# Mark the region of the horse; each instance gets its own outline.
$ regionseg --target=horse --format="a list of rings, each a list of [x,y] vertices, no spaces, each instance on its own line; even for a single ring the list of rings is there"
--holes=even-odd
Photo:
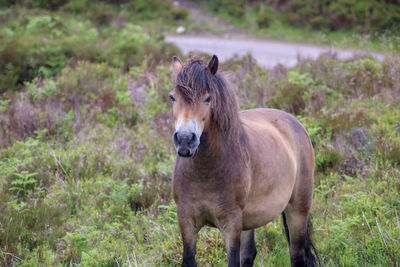
[[[224,235],[229,267],[244,266],[252,266],[257,252],[255,241],[254,229],[266,225],[281,214],[290,250],[291,266],[315,266],[319,264],[317,253],[311,239],[309,214],[312,203],[314,167],[315,162],[313,147],[307,132],[300,122],[286,112],[275,109],[261,108],[246,110],[240,112],[235,94],[223,76],[217,73],[219,62],[215,54],[207,64],[199,58],[190,58],[184,65],[177,57],[173,57],[172,67],[175,84],[169,95],[172,105],[175,130],[172,138],[177,154],[172,180],[173,197],[177,207],[177,216],[183,244],[183,255],[182,266],[197,266],[195,259],[197,234],[202,227],[207,225],[218,228]]]

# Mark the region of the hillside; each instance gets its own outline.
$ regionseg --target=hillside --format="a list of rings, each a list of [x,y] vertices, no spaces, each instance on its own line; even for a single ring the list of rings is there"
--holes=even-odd
[[[168,93],[173,85],[170,66],[172,56],[182,54],[176,47],[163,41],[163,32],[187,21],[189,15],[169,2],[159,0],[143,1],[65,1],[1,1],[0,64],[0,265],[9,266],[175,266],[180,264],[182,248],[176,213],[176,207],[172,199],[170,185],[175,154],[172,142],[173,124]],[[294,67],[277,66],[267,69],[258,66],[254,58],[247,56],[229,59],[220,66],[236,92],[241,108],[270,107],[282,109],[296,116],[306,127],[315,149],[316,163],[314,199],[312,211],[315,243],[325,266],[398,266],[400,262],[400,228],[399,223],[400,195],[400,56],[396,54],[381,61],[368,57],[355,57],[344,61],[331,54],[325,54],[314,60],[302,60]],[[289,252],[281,221],[277,219],[267,226],[256,230],[257,251],[256,266],[289,266]],[[199,266],[226,266],[227,262],[222,235],[216,229],[204,228],[199,235],[197,260]],[[205,61],[210,55],[200,55]]]
[[[292,0],[278,1],[270,0],[266,1],[252,0],[210,0],[202,2],[204,11],[214,15],[257,37],[277,40],[317,45],[331,45],[335,47],[368,50],[380,53],[394,52],[398,53],[400,49],[400,5],[398,1],[380,1],[358,0],[331,1],[327,0],[315,1],[311,0],[303,1]],[[185,0],[184,2],[194,3],[193,1]]]

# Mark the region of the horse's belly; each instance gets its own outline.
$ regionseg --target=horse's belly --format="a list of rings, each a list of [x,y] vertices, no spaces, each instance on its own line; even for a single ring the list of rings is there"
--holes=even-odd
[[[282,156],[277,158],[284,159],[285,165],[278,168],[270,168],[265,172],[259,172],[265,175],[254,175],[251,179],[251,184],[247,200],[243,209],[243,213],[242,220],[244,229],[250,229],[262,226],[273,220],[281,214],[289,203],[294,188],[296,172],[293,160],[289,157],[284,157]],[[273,166],[277,166],[279,162],[274,162]]]
[[[257,200],[257,203],[247,203],[243,212],[242,223],[243,221],[243,229],[246,230],[255,228],[263,226],[273,220],[281,214],[287,205],[290,199],[290,195],[286,196],[282,196],[282,195],[277,198],[272,195]]]
[[[281,172],[282,176],[277,179],[270,179],[263,177],[253,177],[254,184],[252,186],[243,210],[242,223],[243,221],[243,229],[253,229],[264,225],[275,219],[277,217],[282,213],[288,204],[292,194],[295,178],[294,165],[288,164],[284,170],[286,172]],[[274,177],[278,177],[277,173]]]
[[[251,148],[251,163],[252,173],[249,178],[250,184],[250,189],[248,192],[248,197],[244,207],[242,220],[244,229],[250,229],[262,226],[268,223],[280,215],[286,207],[292,195],[297,173],[297,163],[296,154],[293,148],[292,142],[293,140],[282,134],[270,121],[260,119],[261,123],[257,123],[250,121],[246,122],[249,134],[249,141]]]

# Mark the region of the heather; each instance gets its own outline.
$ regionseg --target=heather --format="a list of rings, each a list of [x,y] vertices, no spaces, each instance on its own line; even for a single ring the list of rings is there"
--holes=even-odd
[[[143,11],[135,18],[128,16],[124,1],[103,1],[87,8],[88,12],[71,11],[78,2],[70,1],[47,1],[55,6],[33,6],[20,2],[2,10],[1,20],[8,26],[1,28],[1,49],[14,49],[26,56],[0,61],[11,67],[0,68],[2,85],[7,84],[0,96],[0,260],[1,266],[175,266],[180,264],[182,249],[176,214],[176,207],[172,199],[170,186],[175,154],[172,142],[173,124],[168,93],[173,85],[170,64],[172,54],[180,53],[174,46],[164,43],[159,30]],[[316,160],[314,199],[312,211],[315,243],[325,266],[396,266],[400,264],[400,230],[399,221],[400,195],[400,57],[395,54],[380,61],[370,57],[355,57],[345,61],[337,59],[334,54],[325,54],[314,60],[301,59],[296,66],[289,68],[279,65],[271,69],[260,68],[253,57],[233,58],[221,64],[220,68],[235,91],[242,109],[261,107],[279,108],[290,112],[304,124],[314,145]],[[289,251],[281,222],[278,218],[271,223],[256,230],[257,249],[256,266],[289,266]],[[214,228],[205,228],[199,233],[197,259],[199,266],[227,266],[223,236]],[[120,29],[116,22],[103,24],[90,17],[96,8],[110,9],[112,22],[119,17],[130,18]],[[71,22],[91,30],[80,32],[79,27],[68,28]],[[165,16],[165,24],[173,24],[176,18]],[[58,22],[40,24],[41,20],[50,21],[59,16]],[[46,41],[42,37],[50,32],[55,32]],[[207,61],[210,55],[201,55]],[[33,21],[36,26],[26,27]]]
[[[295,42],[335,46],[340,47],[375,51],[381,53],[399,51],[400,47],[399,31],[400,19],[400,4],[395,1],[384,1],[354,0],[332,1],[323,0],[319,1],[308,0],[304,1],[293,0],[283,1],[276,1],[272,0],[266,1],[253,1],[242,0],[238,1],[228,0],[205,1],[205,7],[208,12],[219,16],[238,27],[254,33],[257,37]]]
[[[186,11],[175,7],[171,4],[159,0],[149,1],[71,1],[15,1],[9,1],[7,8],[1,8],[0,19],[2,26],[0,30],[0,93],[12,89],[16,90],[23,85],[25,81],[30,81],[37,77],[46,78],[59,74],[66,64],[82,60],[99,63],[105,62],[114,67],[127,71],[131,65],[137,65],[144,61],[153,67],[168,57],[177,54],[177,50],[172,46],[163,42],[163,37],[159,32],[170,28],[186,19],[187,15]]]

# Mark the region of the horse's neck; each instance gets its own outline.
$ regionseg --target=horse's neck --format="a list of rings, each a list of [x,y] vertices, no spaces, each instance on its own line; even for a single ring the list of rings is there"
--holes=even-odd
[[[228,138],[215,127],[211,127],[210,129],[203,133],[201,143],[197,152],[193,158],[193,167],[196,171],[199,176],[204,176],[213,175],[213,172],[217,173],[221,173],[222,170],[227,171],[227,167],[233,164],[240,164],[242,160],[241,145],[242,147],[240,136],[237,136],[237,140],[232,140],[232,138]]]
[[[217,129],[209,129],[203,133],[201,139],[199,147],[197,152],[193,160],[196,166],[201,168],[202,166],[209,168],[214,164],[221,161],[224,157],[225,151],[223,136],[218,133]]]

